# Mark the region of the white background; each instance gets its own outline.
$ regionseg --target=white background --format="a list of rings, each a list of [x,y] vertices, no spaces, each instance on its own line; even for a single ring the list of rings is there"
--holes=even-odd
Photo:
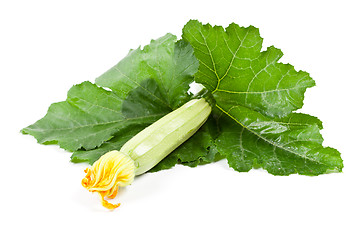
[[[359,112],[359,54],[359,8],[354,1],[225,1],[154,1],[17,1],[0,2],[0,52],[1,108],[0,225],[0,239],[206,239],[360,239],[360,201]],[[190,18],[226,27],[231,21],[243,26],[253,25],[259,28],[264,41],[264,47],[274,45],[285,52],[281,62],[293,64],[296,69],[309,72],[318,85],[307,91],[303,112],[318,116],[324,123],[324,144],[338,149],[342,154],[345,166],[343,173],[311,177],[295,175],[285,177],[273,176],[261,170],[253,170],[247,173],[238,173],[228,167],[225,160],[197,168],[178,166],[170,170],[139,177],[115,199],[123,204],[113,212],[102,207],[97,196],[86,191],[79,183],[84,175],[83,170],[87,165],[69,163],[70,153],[56,147],[39,145],[33,137],[19,134],[20,129],[34,122],[43,116],[51,103],[64,100],[68,89],[74,84],[87,80],[93,80],[119,61],[128,51],[170,32],[180,37],[182,27]]]

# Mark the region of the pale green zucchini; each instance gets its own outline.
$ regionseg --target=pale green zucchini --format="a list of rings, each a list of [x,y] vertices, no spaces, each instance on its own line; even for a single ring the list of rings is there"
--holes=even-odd
[[[210,105],[203,99],[194,99],[188,102],[181,107],[163,117],[137,134],[124,145],[119,151],[131,157],[135,164],[136,169],[135,171],[137,176],[149,170],[190,137],[200,128],[207,119],[211,111]]]
[[[112,198],[116,196],[119,187],[124,187],[132,183],[135,176],[145,173],[152,168],[195,133],[206,121],[212,109],[205,98],[191,100],[179,108],[168,114],[157,121],[140,132],[127,142],[123,146],[119,151],[114,150],[107,153],[102,156],[94,163],[92,167],[85,170],[86,176],[82,181],[82,185],[91,192],[96,192],[100,194],[103,206],[113,209],[119,206],[119,204],[111,204],[103,198],[107,197]]]

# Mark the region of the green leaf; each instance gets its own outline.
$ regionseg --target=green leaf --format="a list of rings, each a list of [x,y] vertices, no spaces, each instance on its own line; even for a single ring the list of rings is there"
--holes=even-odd
[[[247,120],[243,119],[244,122],[248,121],[250,124],[243,127],[235,121],[228,118],[222,119],[221,124],[222,132],[216,142],[219,151],[227,157],[230,166],[239,172],[248,171],[254,167],[261,167],[275,175],[288,175],[293,173],[297,173],[307,175],[318,175],[330,171],[341,171],[343,165],[338,151],[334,149],[322,146],[323,139],[320,133],[321,122],[316,118],[308,115],[295,113],[281,119],[271,119],[257,115],[257,113],[248,113],[246,109],[234,108],[229,113],[238,116],[246,113]],[[249,120],[256,116],[257,121]]]
[[[199,70],[195,76],[196,82],[200,83],[207,87],[212,92],[215,99],[220,106],[225,103],[228,104],[241,105],[271,117],[278,117],[285,116],[294,110],[298,109],[303,106],[304,93],[307,88],[316,85],[310,77],[308,73],[301,71],[297,72],[291,65],[278,62],[282,55],[282,51],[272,46],[265,51],[261,53],[262,43],[262,39],[257,28],[251,26],[247,28],[241,27],[233,23],[226,30],[218,26],[202,25],[199,21],[188,21],[183,30],[183,38],[191,44],[200,63]]]
[[[193,80],[193,76],[197,70],[198,64],[190,45],[182,41],[177,41],[174,35],[168,34],[161,38],[154,40],[142,50],[139,48],[130,52],[125,58],[103,75],[96,80],[99,86],[108,87],[114,91],[108,91],[89,82],[76,85],[69,90],[67,100],[63,102],[57,103],[51,105],[46,116],[35,123],[23,129],[21,133],[33,135],[39,143],[48,144],[58,144],[63,148],[70,151],[75,151],[79,149],[87,150],[94,149],[112,138],[124,129],[129,129],[147,126],[177,107],[189,100],[190,96],[187,92],[190,84]],[[135,88],[142,88],[148,92],[136,97],[137,91],[132,92],[133,96],[127,97]],[[74,161],[82,161],[77,156]],[[127,98],[126,103],[123,101]]]
[[[82,148],[89,150],[101,145],[105,141],[111,139],[120,129],[139,124],[150,124],[164,115],[164,112],[151,112],[147,115],[139,116],[127,116],[122,113],[122,100],[115,94],[99,87],[89,82],[84,82],[74,86],[69,90],[67,100],[63,102],[55,103],[51,105],[46,116],[33,124],[23,129],[21,133],[33,135],[37,139],[39,143],[48,144],[52,144],[56,143],[66,150],[73,151]]]
[[[330,171],[341,171],[343,166],[339,152],[334,149],[321,147],[323,140],[319,131],[323,126],[317,118],[302,114],[291,113],[303,105],[304,94],[307,88],[316,85],[307,72],[295,71],[294,67],[288,64],[279,63],[282,52],[274,47],[270,47],[265,51],[261,52],[262,42],[258,29],[251,26],[247,28],[232,24],[225,30],[218,26],[202,25],[199,21],[188,21],[183,30],[183,38],[193,46],[194,52],[200,63],[199,70],[194,77],[196,81],[205,85],[207,89],[211,91],[216,102],[217,109],[222,115],[218,122],[222,132],[216,142],[219,152],[226,156],[231,167],[238,171],[248,171],[254,167],[262,167],[272,174],[279,175],[288,175],[292,173],[298,173],[308,175],[316,175]]]

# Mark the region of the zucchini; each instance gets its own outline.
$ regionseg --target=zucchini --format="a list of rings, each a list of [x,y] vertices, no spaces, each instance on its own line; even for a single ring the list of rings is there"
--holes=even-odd
[[[96,192],[100,194],[103,206],[113,209],[119,206],[119,204],[112,204],[105,200],[104,197],[114,198],[117,193],[118,187],[124,187],[132,183],[135,176],[145,173],[152,168],[195,133],[205,122],[211,112],[211,107],[204,98],[191,100],[179,108],[166,115],[140,132],[123,145],[120,151],[111,151],[103,155],[94,163],[92,167],[85,169],[86,175],[82,181],[82,185],[91,192]]]

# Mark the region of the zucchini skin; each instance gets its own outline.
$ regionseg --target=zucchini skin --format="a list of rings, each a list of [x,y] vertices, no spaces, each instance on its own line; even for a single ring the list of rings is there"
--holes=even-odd
[[[211,107],[204,98],[191,100],[179,108],[166,115],[140,132],[127,142],[123,146],[119,151],[127,155],[134,161],[135,167],[135,175],[139,175],[144,173],[152,168],[195,133],[206,121],[211,112]]]

